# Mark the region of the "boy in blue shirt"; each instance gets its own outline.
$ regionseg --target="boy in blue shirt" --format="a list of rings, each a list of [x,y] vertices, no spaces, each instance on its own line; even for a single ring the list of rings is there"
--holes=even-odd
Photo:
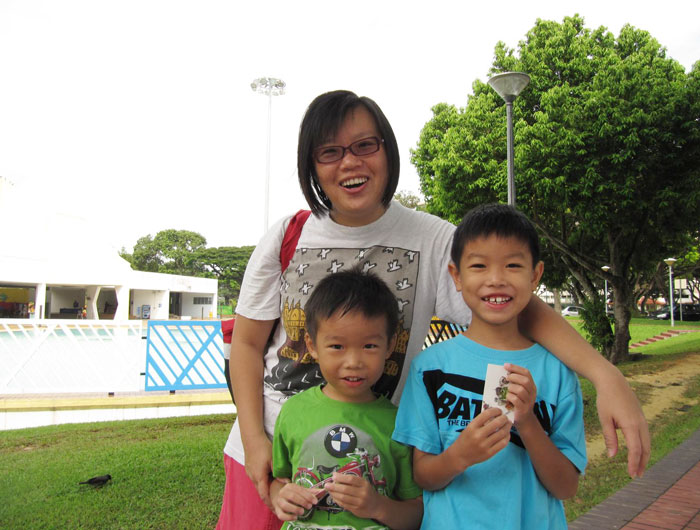
[[[577,376],[550,353],[519,333],[517,317],[527,304],[543,273],[543,264],[539,259],[539,239],[533,226],[523,214],[507,205],[485,205],[469,212],[455,232],[450,269],[456,287],[472,311],[472,322],[465,333],[429,348],[413,361],[400,403],[393,439],[413,447],[414,480],[424,489],[424,529],[482,528],[535,529],[567,528],[561,500],[574,495],[586,464],[582,398]],[[499,408],[482,406],[485,396],[484,381],[488,364],[504,365],[507,372],[507,394],[503,397],[506,408],[513,410],[513,424]]]

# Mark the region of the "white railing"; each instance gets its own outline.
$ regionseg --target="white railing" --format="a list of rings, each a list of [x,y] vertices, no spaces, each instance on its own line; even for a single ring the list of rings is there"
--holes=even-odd
[[[140,320],[129,321],[57,319],[34,320],[22,319],[0,319],[0,394],[114,392],[135,392],[143,390],[146,346],[144,326]]]

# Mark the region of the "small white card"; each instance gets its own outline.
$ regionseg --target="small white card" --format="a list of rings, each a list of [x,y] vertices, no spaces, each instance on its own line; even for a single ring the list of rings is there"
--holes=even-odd
[[[508,373],[503,365],[488,364],[487,368],[482,406],[483,410],[493,407],[501,409],[511,422],[513,421],[514,411],[511,404],[506,400],[509,382],[507,379]]]

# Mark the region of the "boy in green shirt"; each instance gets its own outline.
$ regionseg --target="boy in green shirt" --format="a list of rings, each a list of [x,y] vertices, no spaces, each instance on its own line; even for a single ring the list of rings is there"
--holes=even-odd
[[[306,330],[305,338],[310,354],[318,363],[326,382],[293,396],[285,402],[275,426],[273,446],[273,474],[276,478],[271,487],[271,496],[276,515],[285,522],[284,529],[314,528],[340,525],[344,528],[372,528],[413,529],[419,527],[422,515],[421,489],[413,483],[410,449],[391,440],[397,408],[384,397],[375,395],[371,388],[382,374],[396,343],[398,320],[398,302],[386,284],[376,277],[355,270],[328,275],[315,288],[305,306]]]

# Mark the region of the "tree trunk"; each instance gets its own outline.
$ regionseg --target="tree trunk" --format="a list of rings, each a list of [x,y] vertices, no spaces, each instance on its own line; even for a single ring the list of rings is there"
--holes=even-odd
[[[614,334],[614,340],[609,359],[613,364],[617,364],[629,360],[629,346],[630,338],[629,326],[631,315],[629,308],[632,302],[632,291],[624,280],[617,281],[617,277],[613,282],[615,327]]]
[[[562,307],[561,300],[561,294],[559,289],[557,288],[553,288],[552,290],[553,296],[554,310],[559,314],[561,314]]]

